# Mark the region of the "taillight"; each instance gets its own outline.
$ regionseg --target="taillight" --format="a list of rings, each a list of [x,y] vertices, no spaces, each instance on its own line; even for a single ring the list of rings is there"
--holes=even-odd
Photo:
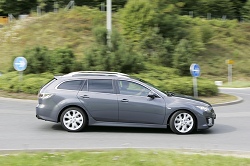
[[[38,98],[45,99],[47,99],[51,97],[52,96],[54,95],[50,93],[39,93],[38,96]]]

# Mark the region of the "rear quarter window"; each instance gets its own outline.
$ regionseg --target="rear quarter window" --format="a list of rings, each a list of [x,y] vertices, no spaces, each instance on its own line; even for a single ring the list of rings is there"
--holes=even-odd
[[[70,81],[66,81],[60,84],[57,88],[57,89],[72,90],[79,90],[81,86],[83,81],[81,80],[74,80]]]
[[[58,79],[54,78],[52,79],[42,86],[40,89],[41,90],[47,87],[57,80]]]

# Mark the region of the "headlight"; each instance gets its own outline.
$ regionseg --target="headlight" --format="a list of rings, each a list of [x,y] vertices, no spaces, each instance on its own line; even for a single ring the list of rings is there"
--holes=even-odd
[[[210,111],[210,108],[205,106],[195,106],[201,110],[206,111],[206,112]]]

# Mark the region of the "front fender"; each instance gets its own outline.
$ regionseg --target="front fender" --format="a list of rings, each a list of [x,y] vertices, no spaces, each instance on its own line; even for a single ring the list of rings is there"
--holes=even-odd
[[[185,110],[190,112],[195,116],[197,124],[199,127],[200,120],[198,122],[198,118],[199,119],[204,119],[203,112],[201,111],[197,111],[197,109],[193,105],[186,103],[172,103],[166,106],[166,116],[164,122],[165,125],[168,125],[170,120],[170,119],[174,113],[180,110]],[[202,121],[201,123],[203,123]]]

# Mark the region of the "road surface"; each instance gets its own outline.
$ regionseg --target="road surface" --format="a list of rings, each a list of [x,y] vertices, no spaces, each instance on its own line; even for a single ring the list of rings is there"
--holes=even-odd
[[[233,151],[250,152],[250,120],[250,111],[249,107],[250,97],[250,89],[222,89],[221,91],[242,97],[244,101],[238,104],[232,105],[214,107],[217,115],[217,118],[213,127],[207,130],[188,135],[177,135],[166,129],[159,129],[108,127],[89,127],[85,132],[73,133],[67,132],[63,130],[60,124],[38,120],[35,116],[35,107],[38,101],[0,98],[0,150],[43,150],[50,149],[54,150],[67,149],[95,149],[118,148],[152,148],[175,149],[189,149],[211,151],[215,150],[226,151]]]

